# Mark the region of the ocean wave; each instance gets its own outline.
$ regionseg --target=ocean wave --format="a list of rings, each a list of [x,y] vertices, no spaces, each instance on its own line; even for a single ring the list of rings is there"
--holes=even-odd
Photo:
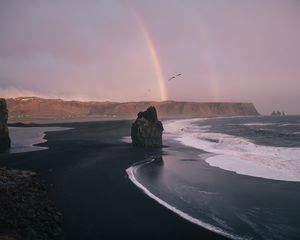
[[[284,124],[280,124],[279,127],[293,126],[300,126],[300,123],[288,123]]]
[[[121,138],[121,141],[127,143],[132,143],[131,136],[125,136]]]
[[[215,155],[205,158],[205,161],[211,165],[217,167],[240,174],[276,180],[291,181],[300,181],[300,148],[277,147],[257,145],[247,139],[226,134],[209,132],[207,125],[202,126],[196,123],[204,119],[193,119],[191,120],[185,120],[169,121],[164,124],[165,132],[183,144],[192,147],[204,150],[204,151],[215,154]],[[178,129],[184,129],[179,131]]]
[[[168,209],[177,214],[181,217],[191,222],[204,228],[219,234],[223,236],[228,237],[231,239],[246,239],[229,233],[217,227],[202,221],[199,219],[193,217],[172,205],[163,200],[154,194],[152,192],[136,179],[135,174],[138,169],[146,164],[149,164],[155,160],[156,159],[151,159],[153,160],[144,161],[134,165],[125,170],[130,180],[140,189],[147,195],[154,200]],[[220,220],[216,218],[215,217],[216,222],[218,220],[220,224],[226,224]]]
[[[295,135],[294,133],[288,132],[281,132],[276,129],[277,130],[273,130],[260,128],[260,129],[255,130],[256,133],[263,136],[270,137],[291,137]]]
[[[250,126],[263,126],[278,125],[275,123],[269,123],[255,122],[256,123],[251,123],[237,124],[235,125]]]

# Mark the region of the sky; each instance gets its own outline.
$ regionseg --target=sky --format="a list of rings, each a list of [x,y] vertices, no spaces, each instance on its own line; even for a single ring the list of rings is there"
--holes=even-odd
[[[28,0],[24,1],[8,0],[0,0],[0,96],[5,97],[34,96],[80,100],[120,101],[169,100],[207,102],[253,102],[261,114],[270,114],[272,110],[280,110],[290,114],[300,114],[300,1],[296,0],[160,0],[68,0]],[[169,81],[170,77],[179,73],[183,75]]]

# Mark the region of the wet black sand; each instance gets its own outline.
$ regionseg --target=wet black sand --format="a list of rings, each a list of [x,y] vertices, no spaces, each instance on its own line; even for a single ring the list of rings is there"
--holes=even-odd
[[[111,121],[105,122],[71,123],[57,124],[53,126],[73,127],[73,130],[58,132],[49,132],[46,136],[47,142],[40,145],[49,147],[49,150],[15,154],[0,154],[0,166],[5,166],[15,168],[35,171],[39,174],[39,178],[44,182],[52,199],[63,216],[63,227],[65,234],[65,239],[177,239],[225,239],[220,236],[187,221],[160,205],[140,191],[128,178],[125,170],[134,163],[142,160],[149,155],[160,155],[160,151],[136,149],[129,144],[121,142],[120,137],[130,135],[131,121]]]

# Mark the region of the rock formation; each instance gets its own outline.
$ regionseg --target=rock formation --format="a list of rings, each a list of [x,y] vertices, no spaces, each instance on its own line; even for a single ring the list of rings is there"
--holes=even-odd
[[[0,99],[0,152],[2,152],[10,148],[11,140],[10,142],[8,127],[7,128],[8,112],[7,107],[5,99]]]
[[[270,114],[273,116],[285,116],[285,112],[280,112],[279,110],[275,111],[275,110]]]
[[[155,108],[156,107],[151,106],[147,110],[143,112],[139,112],[136,121],[132,124],[131,131],[132,144],[135,146],[144,147],[162,147],[162,137],[163,127],[162,123],[158,120],[157,116],[157,112]]]
[[[38,178],[34,172],[28,171],[0,168],[0,239],[9,239],[36,240],[40,239],[49,240],[58,240],[63,239],[61,226],[62,220],[62,214],[58,212],[52,201],[48,197],[47,193],[43,185],[39,183]]]

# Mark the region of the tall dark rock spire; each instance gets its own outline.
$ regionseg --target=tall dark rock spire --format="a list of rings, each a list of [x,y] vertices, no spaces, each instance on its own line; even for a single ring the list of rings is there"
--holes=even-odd
[[[8,112],[7,107],[6,100],[0,98],[0,152],[6,151],[6,150],[10,148],[11,143],[9,135],[8,126],[7,128]]]
[[[157,112],[155,108],[156,107],[151,106],[147,110],[143,112],[139,112],[136,121],[132,124],[131,131],[132,144],[135,146],[144,147],[162,147],[162,137],[163,127],[162,123],[158,120],[157,116]]]

